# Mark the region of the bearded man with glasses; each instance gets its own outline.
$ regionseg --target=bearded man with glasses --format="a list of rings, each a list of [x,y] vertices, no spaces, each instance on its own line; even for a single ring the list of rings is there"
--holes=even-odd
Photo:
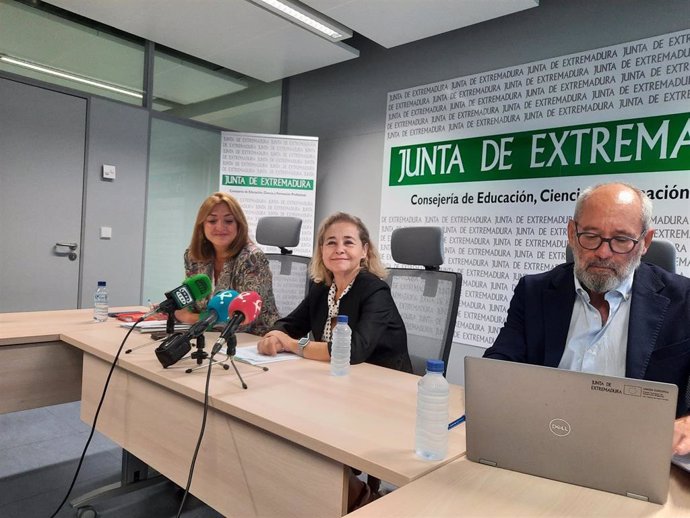
[[[568,242],[573,251],[574,263],[560,265],[545,273],[525,276],[517,284],[505,323],[494,343],[485,353],[485,357],[601,374],[673,383],[679,386],[674,453],[690,454],[690,417],[686,417],[690,412],[690,279],[641,261],[653,238],[651,201],[642,190],[626,183],[607,183],[587,188],[577,198],[573,219],[568,222]]]

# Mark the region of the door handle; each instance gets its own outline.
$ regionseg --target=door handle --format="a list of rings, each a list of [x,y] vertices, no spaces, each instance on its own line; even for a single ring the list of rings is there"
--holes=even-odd
[[[77,260],[77,255],[76,250],[78,247],[78,243],[67,243],[55,242],[55,253],[62,256],[67,255],[68,259],[72,261]],[[60,248],[67,248],[69,251],[61,251]]]
[[[78,248],[78,244],[76,243],[64,243],[59,242],[55,243],[56,248],[57,247],[66,247],[70,249],[68,250],[74,251]]]

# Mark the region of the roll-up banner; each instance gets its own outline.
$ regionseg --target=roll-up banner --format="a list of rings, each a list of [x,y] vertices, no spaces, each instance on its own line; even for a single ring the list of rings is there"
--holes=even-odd
[[[257,221],[264,216],[289,216],[302,218],[302,225],[299,245],[292,249],[295,254],[311,256],[314,231],[315,199],[317,166],[318,138],[314,137],[223,132],[221,150],[220,190],[231,194],[239,200],[248,220],[250,235],[254,241]],[[278,253],[278,248],[259,245],[265,252]]]

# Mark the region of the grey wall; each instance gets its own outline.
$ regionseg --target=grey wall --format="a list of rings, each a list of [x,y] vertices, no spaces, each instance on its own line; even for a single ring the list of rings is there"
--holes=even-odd
[[[99,98],[90,98],[87,131],[87,157],[82,245],[82,281],[80,298],[82,307],[92,307],[93,295],[98,280],[107,280],[110,306],[140,304],[142,276],[148,153],[149,117],[147,110]],[[114,165],[117,169],[116,180],[103,180],[101,174],[103,164]],[[100,226],[112,227],[112,238],[108,240],[100,238]]]
[[[519,13],[388,50],[366,40],[357,40],[354,46],[360,49],[360,58],[290,78],[287,87],[287,133],[320,137],[316,207],[317,222],[335,210],[351,211],[364,219],[374,236],[378,236],[386,96],[391,91],[604,46],[690,28],[690,3],[686,0],[541,0],[540,6]],[[462,359],[466,354],[481,355],[484,349],[454,344],[447,376],[451,381],[462,384]]]

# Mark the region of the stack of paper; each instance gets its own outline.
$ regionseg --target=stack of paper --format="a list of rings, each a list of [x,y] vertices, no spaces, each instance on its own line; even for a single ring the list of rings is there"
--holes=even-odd
[[[292,353],[284,352],[279,353],[274,356],[267,356],[259,353],[256,346],[238,347],[236,350],[235,358],[237,360],[255,365],[259,365],[276,362],[302,359],[301,357]]]
[[[137,324],[136,329],[142,333],[152,333],[158,331],[166,331],[166,321],[162,320],[153,320],[151,321],[147,320]],[[189,324],[175,323],[174,328],[175,331],[183,331],[188,329],[191,327]],[[120,327],[130,328],[135,325],[135,322],[123,322]]]

